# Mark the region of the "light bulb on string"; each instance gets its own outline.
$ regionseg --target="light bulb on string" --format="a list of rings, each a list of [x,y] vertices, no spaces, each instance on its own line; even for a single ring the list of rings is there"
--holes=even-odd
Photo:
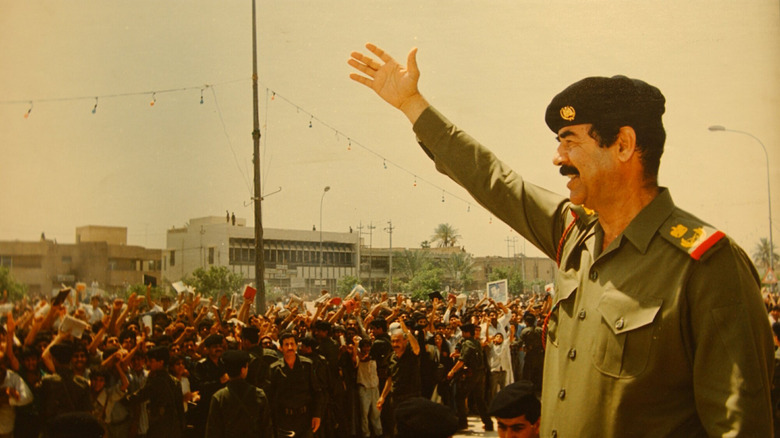
[[[312,128],[313,126],[312,122],[313,118],[313,116],[310,118],[309,125],[308,124],[309,128]]]
[[[414,180],[413,187],[416,187],[417,185],[417,181],[415,176]]]
[[[30,106],[26,113],[25,113],[23,117],[26,119],[30,117],[29,116],[33,108],[33,103],[34,102],[30,101]]]
[[[272,92],[272,96],[271,99],[272,101],[275,100],[276,93],[274,92]]]
[[[201,89],[200,100],[200,102],[201,106],[204,102],[204,98],[203,93],[204,93],[204,89]]]
[[[492,216],[490,216],[489,219],[489,224],[492,224]]]
[[[150,106],[154,106],[156,102],[156,93],[153,93],[152,99],[150,103]]]
[[[467,208],[467,213],[470,212],[470,205],[468,205]]]
[[[349,139],[348,142],[348,146],[347,150],[350,151],[351,151],[351,139]]]
[[[444,190],[442,193],[442,198],[441,202],[444,203],[445,201]]]
[[[385,161],[383,158],[383,165],[384,169],[387,169],[386,159]]]
[[[98,104],[98,97],[95,98],[95,103],[91,111],[92,114],[96,114],[96,112]]]

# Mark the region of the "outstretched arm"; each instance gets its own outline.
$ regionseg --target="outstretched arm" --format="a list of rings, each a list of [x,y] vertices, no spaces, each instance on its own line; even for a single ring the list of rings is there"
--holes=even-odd
[[[417,86],[420,74],[416,59],[417,48],[413,48],[408,54],[406,66],[401,65],[381,49],[369,42],[365,47],[380,59],[376,60],[359,52],[352,52],[348,64],[363,74],[351,73],[350,78],[365,85],[373,90],[384,100],[402,111],[413,125],[422,112],[430,105],[420,93]]]

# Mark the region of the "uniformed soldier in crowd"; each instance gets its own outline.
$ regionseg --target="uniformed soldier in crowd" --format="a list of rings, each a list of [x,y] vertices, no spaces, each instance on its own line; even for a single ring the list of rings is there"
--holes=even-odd
[[[380,390],[384,388],[387,379],[389,375],[389,366],[393,351],[390,338],[388,334],[388,325],[386,319],[378,317],[370,321],[368,329],[372,342],[369,355],[371,359],[375,360],[377,365],[377,374],[379,381],[379,386]],[[383,430],[392,431],[394,422],[392,415],[392,409],[383,409],[380,414]]]
[[[522,379],[533,382],[536,393],[541,393],[543,376],[544,358],[544,353],[542,341],[542,329],[537,326],[537,320],[533,313],[528,312],[523,316],[523,320],[526,326],[520,333],[520,339],[524,353],[524,363],[522,373]]]
[[[268,397],[271,405],[273,422],[278,436],[292,436],[288,433],[293,432],[295,437],[311,438],[320,426],[323,409],[323,394],[315,376],[312,362],[308,359],[297,354],[298,345],[295,336],[290,332],[283,332],[279,337],[283,358],[271,366],[268,387]]]
[[[168,346],[157,346],[150,349],[147,354],[149,374],[143,387],[126,397],[126,404],[135,405],[148,401],[148,413],[149,423],[147,438],[179,438],[183,436],[185,424],[182,389],[179,381],[168,373],[169,350]]]
[[[249,383],[260,388],[259,376],[263,375],[267,375],[267,369],[265,373],[261,369],[263,366],[262,356],[263,358],[263,348],[260,344],[259,329],[253,326],[246,326],[241,328],[241,350],[246,351],[250,356],[249,369],[245,380]]]
[[[193,428],[187,430],[192,433],[194,438],[202,438],[205,434],[205,429],[211,396],[226,385],[228,378],[219,361],[224,351],[224,336],[217,334],[211,334],[204,339],[202,344],[206,351],[206,356],[196,363],[191,378],[191,387],[193,391],[199,391],[200,399],[188,412],[188,417]]]
[[[723,233],[674,205],[669,189],[658,186],[658,171],[666,137],[662,119],[666,101],[659,89],[640,80],[620,76],[584,78],[553,97],[545,112],[545,122],[559,142],[552,162],[568,180],[568,199],[527,182],[487,149],[451,123],[419,94],[416,49],[410,52],[405,67],[371,43],[367,49],[378,59],[353,51],[349,64],[361,73],[350,77],[374,90],[409,119],[425,153],[435,162],[436,168],[464,187],[478,202],[558,263],[554,302],[547,321],[541,432],[543,436],[575,437],[590,436],[772,436],[772,417],[770,400],[773,348],[757,272],[743,250]]]
[[[399,319],[400,328],[393,331],[391,335],[391,342],[393,353],[390,360],[389,371],[385,384],[377,402],[377,407],[380,411],[387,410],[392,414],[395,406],[410,398],[420,397],[421,389],[419,358],[420,347],[415,337],[405,324],[403,319]],[[395,429],[394,424],[387,430],[383,420],[383,429],[384,433],[390,433]]]
[[[535,385],[529,381],[521,380],[508,385],[497,394],[492,401],[488,411],[490,415],[496,418],[498,438],[539,438],[541,405],[535,394]]]
[[[488,415],[485,400],[485,390],[486,386],[485,373],[486,368],[482,345],[475,334],[476,326],[470,322],[461,326],[462,338],[459,355],[457,361],[446,377],[451,380],[457,377],[457,389],[455,395],[455,401],[460,429],[468,428],[466,399],[476,409],[483,423],[485,431],[494,431],[492,421]]]
[[[248,352],[236,350],[228,350],[222,355],[221,360],[224,369],[230,378],[225,387],[216,392],[211,399],[206,430],[206,438],[232,438],[237,437],[274,438],[269,402],[263,390],[252,385],[246,381],[251,357]]]

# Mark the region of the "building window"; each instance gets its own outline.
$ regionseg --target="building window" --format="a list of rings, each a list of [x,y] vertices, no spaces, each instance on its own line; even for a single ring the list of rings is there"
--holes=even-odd
[[[215,250],[215,248],[214,247],[210,247],[209,249],[208,247],[208,263],[212,265],[214,264]]]
[[[173,267],[175,266],[176,262],[175,255],[175,251],[171,251],[170,254],[170,266]]]
[[[13,262],[11,257],[9,256],[0,256],[0,266],[7,267],[9,268],[13,267]]]
[[[61,262],[64,264],[68,264],[72,263],[72,257],[70,256],[62,256],[61,258]]]

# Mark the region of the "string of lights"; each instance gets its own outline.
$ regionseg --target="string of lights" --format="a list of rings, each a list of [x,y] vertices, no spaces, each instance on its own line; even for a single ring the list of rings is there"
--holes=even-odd
[[[25,119],[31,117],[34,104],[60,102],[83,101],[94,102],[91,109],[92,114],[97,113],[100,100],[145,95],[150,96],[149,104],[153,107],[156,103],[158,95],[186,92],[196,90],[200,91],[199,104],[204,104],[204,92],[207,88],[211,93],[228,143],[239,171],[243,177],[248,189],[251,195],[251,186],[245,174],[240,167],[238,158],[229,136],[219,106],[215,87],[242,81],[248,81],[248,79],[237,79],[219,83],[166,89],[98,95],[46,98],[40,98],[28,100],[12,100],[0,101],[0,105],[27,105],[27,110],[23,115]],[[264,127],[264,145],[267,146],[267,118],[270,108],[277,99],[295,108],[297,112],[308,116],[308,127],[313,128],[315,123],[332,131],[338,141],[346,140],[346,151],[351,151],[353,147],[357,147],[381,160],[383,168],[387,171],[388,165],[407,174],[413,179],[413,187],[417,187],[418,181],[441,191],[441,203],[446,202],[447,197],[466,203],[467,213],[471,210],[472,202],[445,189],[437,184],[418,175],[399,164],[389,159],[374,149],[359,141],[292,101],[283,95],[265,86],[267,109]],[[488,222],[492,225],[492,215]]]

